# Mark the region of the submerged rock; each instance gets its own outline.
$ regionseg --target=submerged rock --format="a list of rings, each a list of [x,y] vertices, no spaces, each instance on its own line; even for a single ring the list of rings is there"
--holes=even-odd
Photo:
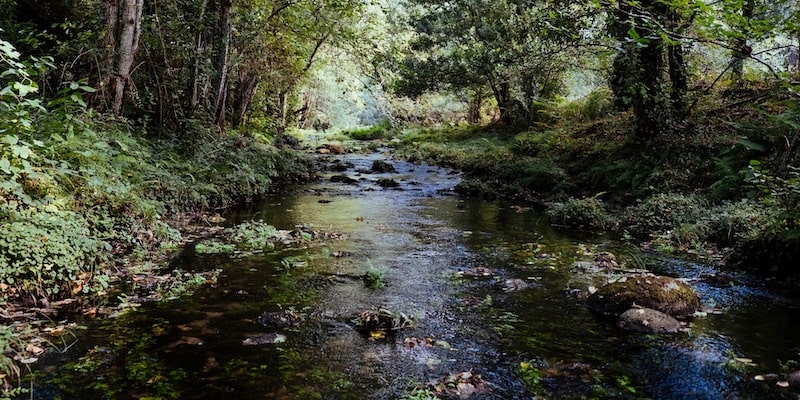
[[[495,286],[497,289],[505,291],[515,291],[527,289],[531,287],[531,284],[525,280],[516,278],[517,279],[507,279],[496,283]]]
[[[617,320],[617,326],[625,330],[636,332],[653,333],[676,333],[681,327],[680,322],[668,315],[659,311],[647,308],[633,308],[624,312]]]
[[[391,164],[383,160],[376,160],[372,162],[371,170],[372,172],[381,173],[392,172],[396,172],[396,168]]]
[[[269,327],[295,327],[300,325],[301,319],[297,314],[290,310],[283,310],[285,311],[273,312],[265,312],[258,317],[258,324]]]
[[[387,331],[393,331],[412,327],[416,324],[414,318],[402,312],[393,311],[385,309],[378,309],[377,311],[367,310],[361,313],[359,317],[354,320],[357,329],[363,331],[374,331],[378,330]]]
[[[627,275],[600,288],[588,297],[587,305],[591,311],[608,317],[615,318],[635,305],[653,309],[675,317],[685,317],[691,315],[700,308],[700,298],[696,291],[690,286],[674,278],[649,274]]]
[[[401,183],[399,183],[393,179],[387,178],[382,178],[377,181],[377,185],[382,187],[384,188],[395,187],[399,187]]]
[[[349,184],[357,184],[357,180],[346,175],[335,175],[331,176],[330,181],[335,183],[337,182]]]
[[[287,338],[285,335],[276,333],[266,333],[247,337],[242,342],[243,345],[260,345],[281,343],[285,342]]]

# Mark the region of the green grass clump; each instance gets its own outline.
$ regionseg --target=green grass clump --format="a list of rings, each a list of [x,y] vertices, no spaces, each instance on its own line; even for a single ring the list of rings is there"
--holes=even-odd
[[[395,131],[389,120],[384,120],[376,124],[360,129],[346,130],[341,133],[355,140],[369,140],[382,139],[390,137],[395,133]]]

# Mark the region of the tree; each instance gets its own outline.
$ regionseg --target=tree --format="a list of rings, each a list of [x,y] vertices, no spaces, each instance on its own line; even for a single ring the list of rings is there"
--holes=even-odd
[[[112,112],[117,115],[121,114],[127,86],[131,79],[130,74],[137,53],[141,29],[143,5],[143,0],[120,0],[117,7],[107,5],[108,9],[105,16],[107,17],[106,23],[108,31],[118,31],[118,37],[110,43],[111,49],[114,49],[117,56],[115,60],[116,66],[113,78],[114,86],[112,106]],[[115,11],[119,13],[119,18],[111,13]],[[112,1],[108,0],[107,4]]]
[[[613,66],[610,85],[614,93],[617,106],[623,108],[632,107],[636,119],[638,135],[643,138],[649,138],[671,128],[675,109],[682,109],[683,99],[687,85],[687,81],[681,39],[672,35],[673,31],[666,29],[671,26],[675,31],[680,28],[678,11],[670,8],[667,4],[651,0],[640,2],[622,1],[612,5],[613,11],[608,28],[610,35],[617,40],[619,44]],[[671,96],[665,77],[668,66],[672,87]],[[665,57],[669,59],[665,67]]]
[[[496,100],[502,122],[509,127],[527,127],[539,118],[537,104],[551,99],[563,89],[562,81],[569,59],[573,58],[584,39],[579,32],[591,35],[588,31],[581,32],[588,24],[590,17],[581,6],[557,2],[535,2],[516,0],[489,2],[478,0],[433,1],[412,0],[411,4],[419,11],[411,20],[418,37],[412,42],[412,52],[404,61],[401,72],[402,79],[397,87],[399,94],[417,95],[427,90],[466,90],[477,94],[486,87]]]

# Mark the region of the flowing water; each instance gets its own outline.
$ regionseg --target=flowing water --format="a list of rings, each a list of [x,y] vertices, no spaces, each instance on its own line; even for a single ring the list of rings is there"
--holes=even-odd
[[[541,213],[513,204],[457,198],[450,190],[460,178],[448,170],[391,160],[397,172],[368,173],[373,161],[385,154],[328,156],[326,164],[346,171],[327,173],[321,181],[284,197],[273,199],[249,213],[230,216],[228,224],[259,218],[283,230],[302,225],[345,235],[307,248],[281,249],[244,258],[194,255],[189,248],[177,266],[185,270],[222,269],[218,283],[186,298],[143,307],[122,317],[95,324],[68,351],[48,361],[50,366],[69,365],[40,379],[35,398],[327,399],[396,399],[411,395],[415,388],[439,389],[444,396],[478,399],[569,399],[590,398],[731,399],[798,398],[772,381],[754,381],[754,375],[781,372],[782,366],[800,358],[800,321],[797,317],[798,300],[767,289],[757,279],[734,275],[735,285],[710,285],[698,278],[719,272],[711,267],[659,258],[657,272],[686,279],[700,291],[706,308],[719,311],[691,321],[687,332],[657,336],[621,332],[611,323],[596,318],[566,290],[574,274],[569,268],[575,261],[591,259],[591,253],[619,248],[605,237],[576,237],[554,231]],[[357,329],[356,319],[366,310],[381,310],[413,318],[414,324],[384,335]],[[272,324],[262,315],[289,310],[299,317],[299,324]],[[361,277],[370,271],[383,279],[384,287],[368,288]],[[243,340],[265,334],[278,342],[244,346]],[[462,274],[476,267],[488,267],[495,275],[475,278]],[[352,183],[329,181],[333,174],[343,174],[358,180]],[[378,179],[394,179],[398,187],[381,187]]]

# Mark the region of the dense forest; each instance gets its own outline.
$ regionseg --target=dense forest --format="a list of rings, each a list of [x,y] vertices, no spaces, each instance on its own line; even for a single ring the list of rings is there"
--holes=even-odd
[[[251,202],[314,177],[311,163],[298,148],[298,132],[316,130],[363,139],[383,139],[409,158],[459,168],[468,174],[458,189],[465,193],[512,198],[545,205],[552,220],[570,229],[614,230],[646,239],[659,248],[712,253],[742,267],[755,260],[785,272],[800,253],[800,170],[797,165],[800,130],[800,17],[797,2],[780,0],[652,1],[409,0],[401,2],[369,0],[0,0],[0,266],[0,318],[11,322],[19,311],[77,297],[86,305],[106,295],[120,264],[168,251],[181,243],[181,229],[187,222],[205,220],[219,210]],[[18,368],[10,358],[0,358],[6,382]]]

